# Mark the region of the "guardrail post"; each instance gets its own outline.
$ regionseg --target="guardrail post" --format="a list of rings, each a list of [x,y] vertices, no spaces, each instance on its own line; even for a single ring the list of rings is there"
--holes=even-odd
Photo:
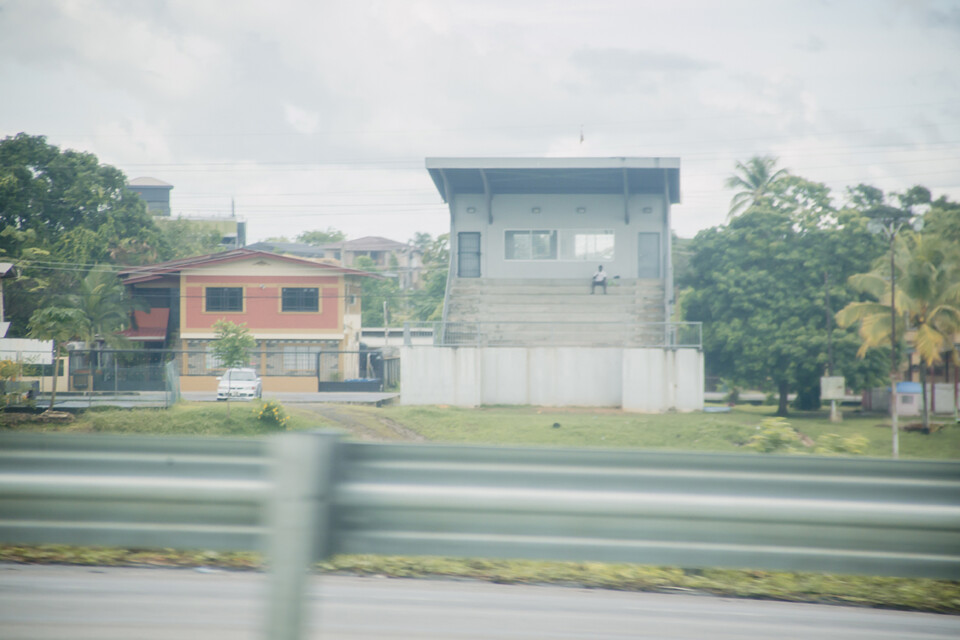
[[[269,531],[266,548],[270,568],[268,606],[264,636],[268,640],[301,640],[307,627],[307,590],[312,562],[327,554],[331,525],[329,512],[332,499],[333,471],[339,433],[287,433],[271,440],[274,488],[267,511]]]

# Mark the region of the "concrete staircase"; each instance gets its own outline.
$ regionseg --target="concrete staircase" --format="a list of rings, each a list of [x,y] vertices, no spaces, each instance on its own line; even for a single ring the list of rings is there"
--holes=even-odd
[[[453,330],[462,322],[463,340],[468,340],[471,330],[478,331],[485,345],[536,346],[565,345],[600,346],[633,346],[659,344],[663,341],[663,327],[653,323],[664,323],[663,286],[660,280],[621,279],[609,281],[606,296],[599,289],[591,296],[589,281],[562,279],[479,279],[457,278],[452,284],[447,310],[447,320]]]

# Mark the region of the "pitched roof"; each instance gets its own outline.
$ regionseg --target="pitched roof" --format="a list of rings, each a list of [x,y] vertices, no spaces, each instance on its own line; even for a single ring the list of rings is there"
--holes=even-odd
[[[212,265],[232,262],[259,257],[263,259],[277,260],[329,271],[351,275],[374,277],[378,276],[364,271],[342,267],[303,258],[289,256],[247,248],[242,248],[221,252],[126,269],[118,273],[126,284],[131,284],[153,280],[169,274],[174,274],[186,269],[200,268]]]
[[[172,189],[173,185],[152,177],[139,177],[133,179],[128,182],[128,186],[138,186],[161,187],[168,187]]]
[[[409,244],[392,240],[387,238],[376,236],[367,236],[357,239],[344,241],[331,246],[339,246],[341,249],[353,251],[380,251],[403,250],[413,248]]]
[[[324,248],[303,243],[289,242],[260,241],[246,246],[246,248],[256,250],[295,255],[296,256],[321,258],[325,256]]]

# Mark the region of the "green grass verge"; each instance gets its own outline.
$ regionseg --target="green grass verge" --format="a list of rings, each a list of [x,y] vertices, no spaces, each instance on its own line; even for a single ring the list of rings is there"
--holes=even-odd
[[[950,581],[809,573],[715,569],[691,571],[675,568],[619,564],[356,555],[341,555],[317,564],[317,570],[323,573],[406,578],[461,578],[508,584],[546,584],[631,591],[705,593],[719,596],[849,605],[956,614],[960,612],[960,583]],[[105,566],[214,567],[236,570],[258,569],[262,567],[260,555],[248,552],[229,552],[157,550],[152,551],[55,545],[36,546],[0,546],[0,561],[27,564],[63,564]]]
[[[756,432],[761,420],[774,415],[774,407],[739,406],[728,413],[705,413],[631,414],[618,410],[521,407],[487,407],[475,409],[391,406],[379,408],[357,406],[349,409],[356,412],[376,412],[424,436],[427,440],[440,442],[505,445],[534,445],[567,447],[658,448],[699,451],[752,452],[743,445]],[[790,425],[812,440],[831,433],[846,437],[859,433],[869,441],[864,453],[868,456],[890,457],[891,434],[888,420],[882,415],[847,411],[841,423],[830,423],[828,411],[814,412],[792,412],[787,419]],[[905,458],[960,459],[960,426],[947,423],[941,430],[929,435],[913,432],[900,432],[900,455]]]
[[[42,432],[132,434],[174,436],[263,436],[278,432],[269,423],[257,420],[253,409],[259,405],[255,402],[239,402],[223,403],[194,403],[182,402],[168,409],[125,409],[103,408],[79,412],[73,421],[66,423],[21,422],[17,414],[0,414],[0,427],[10,430]],[[287,430],[315,429],[318,425],[318,418],[304,416],[291,411]]]

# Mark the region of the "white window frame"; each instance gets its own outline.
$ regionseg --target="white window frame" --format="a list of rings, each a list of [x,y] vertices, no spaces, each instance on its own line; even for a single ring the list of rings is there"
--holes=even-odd
[[[544,228],[529,229],[526,228],[522,229],[504,229],[503,244],[504,249],[503,253],[505,261],[514,262],[531,262],[540,263],[545,262],[558,261],[558,256],[560,252],[559,245],[559,239],[558,229]],[[530,257],[512,258],[507,256],[508,246],[508,234],[517,234],[520,233],[526,233],[530,239]],[[549,237],[554,238],[552,243],[556,249],[556,254],[551,257],[543,257],[539,258],[533,257],[533,233],[547,233]]]
[[[572,229],[561,229],[559,236],[559,250],[560,260],[567,262],[613,262],[616,257],[616,231],[611,229],[596,229],[574,228]],[[576,236],[609,236],[612,241],[611,253],[608,257],[596,254],[585,255],[581,257],[576,257]],[[567,248],[571,249],[568,254]],[[571,243],[573,247],[568,247]]]

